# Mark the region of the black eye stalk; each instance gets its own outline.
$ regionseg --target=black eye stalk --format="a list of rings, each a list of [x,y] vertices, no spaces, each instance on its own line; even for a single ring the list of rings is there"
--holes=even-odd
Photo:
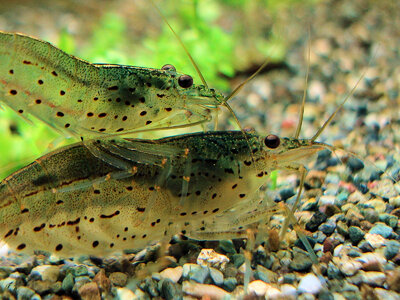
[[[273,149],[277,148],[280,144],[280,138],[278,136],[270,134],[270,135],[267,136],[264,141],[265,144],[268,148]]]
[[[184,88],[188,88],[192,86],[193,84],[193,78],[191,76],[187,75],[183,75],[178,78],[178,83],[180,87]]]
[[[176,68],[174,66],[170,64],[166,64],[160,69],[168,71],[176,72]]]

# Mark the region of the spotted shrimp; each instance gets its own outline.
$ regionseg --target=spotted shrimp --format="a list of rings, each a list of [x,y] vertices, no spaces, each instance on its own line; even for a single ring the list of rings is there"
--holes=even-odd
[[[245,138],[240,130],[180,135],[156,140],[127,139],[123,140],[108,140],[100,139],[93,141],[97,148],[129,166],[131,171],[126,173],[94,156],[83,143],[77,143],[54,151],[42,157],[3,180],[0,186],[0,234],[3,241],[16,250],[31,253],[35,250],[44,250],[63,256],[70,256],[84,253],[100,255],[125,249],[142,248],[152,241],[167,240],[174,234],[181,232],[190,238],[203,240],[245,237],[247,226],[256,222],[271,213],[270,209],[255,209],[257,202],[256,192],[266,181],[271,171],[278,169],[299,170],[321,150],[328,146],[307,139],[281,138],[274,135],[262,136],[248,132]],[[185,195],[181,194],[184,183],[189,182]],[[187,199],[182,203],[182,195]],[[249,154],[249,143],[252,150]]]

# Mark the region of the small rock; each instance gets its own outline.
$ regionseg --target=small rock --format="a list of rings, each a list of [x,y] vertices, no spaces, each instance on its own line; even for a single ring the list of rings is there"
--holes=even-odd
[[[340,270],[344,275],[348,276],[352,276],[358,272],[361,269],[362,265],[361,263],[352,259],[344,257],[344,258],[340,260],[339,266],[338,266]]]
[[[259,280],[255,280],[255,281],[250,282],[248,286],[248,293],[259,297],[265,295],[268,288],[268,284],[263,281]]]
[[[292,197],[296,194],[294,190],[291,188],[286,188],[288,189],[284,189],[279,192],[281,200],[284,201]]]
[[[370,244],[372,248],[376,249],[381,247],[385,244],[386,240],[385,238],[378,234],[374,234],[369,233],[365,234],[365,240]]]
[[[398,226],[399,218],[397,216],[385,213],[386,214],[383,214],[379,215],[379,220],[383,222],[394,229]]]
[[[359,159],[354,157],[350,157],[347,162],[347,166],[348,166],[351,172],[351,173],[355,173],[359,171],[364,168],[364,163]]]
[[[48,293],[52,291],[52,283],[49,281],[33,280],[28,282],[28,287],[32,289],[36,292],[41,295]]]
[[[88,275],[88,271],[87,267],[83,265],[80,265],[72,269],[73,270],[73,274],[75,277]]]
[[[329,279],[340,279],[342,277],[339,269],[336,265],[331,262],[328,263],[327,274]]]
[[[312,217],[308,223],[306,223],[306,230],[313,232],[315,232],[321,224],[327,220],[327,216],[323,213],[319,211],[317,211]]]
[[[18,287],[16,292],[18,300],[30,300],[31,298],[35,293],[35,291],[29,288],[24,286],[19,286],[21,287]]]
[[[378,211],[377,211],[373,208],[366,208],[363,213],[365,217],[365,219],[369,222],[373,224],[379,221],[379,215]]]
[[[207,266],[211,266],[215,268],[223,270],[228,262],[229,262],[229,258],[227,256],[220,254],[216,252],[212,249],[202,249],[198,256],[197,260],[197,264],[200,265]]]
[[[59,268],[58,266],[50,265],[40,265],[35,267],[34,267],[31,272],[30,276],[37,275],[41,280],[45,281],[56,282],[58,278],[59,274]]]
[[[148,298],[148,295],[144,295],[143,293],[143,297],[139,297],[141,296],[137,295],[137,292],[141,292],[141,290],[140,289],[136,289],[136,293],[127,288],[117,288],[116,291],[116,298],[120,300],[125,300],[140,299],[144,299]]]
[[[350,226],[348,230],[349,236],[350,239],[353,244],[354,245],[359,243],[364,237],[365,233],[358,227],[354,226]]]
[[[387,283],[390,289],[400,293],[400,283],[399,285],[400,279],[400,270],[398,269],[395,270],[387,272]]]
[[[73,277],[72,273],[68,273],[62,282],[62,290],[63,290],[68,293],[70,293],[72,290],[74,286],[74,275]]]
[[[101,300],[99,288],[95,282],[90,282],[85,284],[79,288],[78,292],[82,300]]]
[[[389,200],[389,204],[397,208],[400,207],[400,196],[394,196],[396,197],[391,197]]]
[[[224,279],[223,286],[226,290],[231,292],[236,288],[237,284],[237,279],[233,277],[229,277]]]
[[[254,274],[255,279],[263,280],[264,282],[269,283],[273,283],[277,282],[278,278],[278,277],[277,273],[270,270],[261,265],[257,265],[256,270],[256,271]]]
[[[122,287],[126,285],[128,277],[125,273],[119,272],[114,272],[110,274],[109,278],[112,284]]]
[[[384,250],[384,254],[387,260],[393,259],[400,250],[400,244],[398,241],[390,240],[385,243],[386,245],[386,246]]]
[[[318,228],[318,230],[322,231],[324,234],[329,236],[330,235],[335,231],[336,225],[335,221],[330,219],[328,219],[325,223],[321,224]]]
[[[295,274],[291,273],[287,274],[286,273],[283,277],[283,283],[292,284],[296,281],[296,277],[297,278]]]
[[[297,291],[295,287],[293,285],[289,284],[282,284],[280,287],[283,298],[284,299],[295,299],[296,294],[297,296]]]
[[[174,268],[167,268],[160,272],[161,277],[170,279],[172,282],[177,283],[180,279],[182,276],[183,272],[183,268],[182,266],[178,266]]]
[[[74,286],[72,290],[74,292],[78,292],[80,287],[87,283],[91,282],[91,278],[90,280],[89,276],[77,276],[79,277],[75,277],[75,282]]]
[[[363,272],[363,282],[369,285],[374,286],[383,286],[384,283],[386,279],[386,275],[382,272],[370,271],[366,272]]]
[[[300,272],[305,272],[309,271],[312,265],[312,261],[307,254],[306,254],[302,252],[298,251],[296,252],[295,252],[293,256],[294,256],[292,261],[289,266],[292,270]]]
[[[337,224],[336,229],[337,227],[337,232],[343,236],[345,237],[347,236],[349,232],[348,231],[349,229],[346,223],[341,221],[338,221]]]
[[[101,269],[95,276],[93,280],[93,282],[97,283],[97,284],[101,290],[107,293],[110,291],[111,287],[111,283],[110,279],[106,276],[104,269]]]
[[[369,232],[371,234],[378,234],[385,238],[389,238],[393,231],[393,228],[383,223],[379,222],[376,222],[374,228],[373,226]]]
[[[182,284],[182,289],[184,293],[198,298],[207,297],[211,299],[222,299],[226,296],[230,294],[224,290],[223,289],[213,285],[206,284],[202,284],[190,281],[184,281]]]
[[[224,276],[222,272],[214,268],[210,267],[209,269],[210,275],[211,278],[216,285],[221,286],[224,282]]]
[[[177,285],[169,279],[166,279],[162,281],[161,292],[163,297],[168,300],[180,299],[181,297],[181,293]]]
[[[204,283],[209,274],[209,269],[208,267],[194,264],[184,264],[183,267],[183,277],[188,279],[193,280],[199,283]]]
[[[306,293],[317,294],[322,288],[322,284],[318,277],[313,274],[308,274],[302,278],[301,279],[298,286],[298,291],[301,293]]]
[[[234,245],[232,241],[233,240],[221,240],[219,243],[219,248],[223,250],[226,253],[235,254],[236,252],[235,246]]]

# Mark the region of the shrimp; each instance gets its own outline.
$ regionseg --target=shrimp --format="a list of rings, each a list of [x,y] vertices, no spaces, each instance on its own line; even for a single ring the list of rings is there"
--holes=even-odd
[[[256,200],[255,194],[271,172],[276,169],[299,170],[321,150],[330,146],[307,139],[281,138],[274,135],[262,136],[248,132],[245,138],[240,130],[181,135],[155,140],[126,139],[122,140],[100,139],[92,142],[105,153],[115,157],[129,165],[132,172],[121,175],[121,169],[113,166],[94,156],[83,143],[76,143],[51,152],[11,175],[0,183],[0,236],[9,246],[19,251],[31,253],[35,250],[45,250],[64,257],[85,253],[97,255],[133,248],[142,248],[152,241],[169,239],[172,235],[181,232],[191,238],[204,240],[240,237],[246,237],[246,227],[265,217],[271,210],[255,210]],[[187,201],[181,202],[181,188],[185,181],[189,182],[185,197]],[[162,176],[162,180],[155,186],[156,178]],[[190,164],[189,175],[186,167],[188,160]],[[249,143],[252,151],[248,149]]]
[[[48,43],[26,35],[0,31],[0,63],[2,67],[0,73],[0,100],[22,116],[32,115],[53,127],[76,137],[92,138],[106,135],[121,134],[202,124],[211,119],[212,110],[225,103],[224,98],[220,93],[203,85],[195,85],[191,76],[179,73],[171,64],[158,69],[119,65],[93,64],[68,54]]]

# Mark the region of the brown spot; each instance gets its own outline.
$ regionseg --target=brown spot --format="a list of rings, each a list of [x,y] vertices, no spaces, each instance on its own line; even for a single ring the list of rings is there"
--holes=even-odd
[[[233,169],[229,168],[225,168],[224,172],[225,170],[225,173],[235,174],[234,173]]]
[[[132,191],[133,189],[133,187],[131,186],[129,186],[125,188],[129,191]]]
[[[140,99],[139,97],[139,101],[142,103],[145,103],[145,99],[146,98],[142,97]]]
[[[79,216],[76,220],[72,221],[68,221],[67,224],[68,225],[74,225],[79,224],[80,220],[80,218]]]
[[[58,76],[59,75],[55,72],[57,71],[53,71],[50,73],[54,76]]]
[[[102,132],[106,131],[106,129],[105,128],[101,128],[97,131]]]
[[[94,114],[92,112],[88,112],[87,115],[87,117],[92,117]]]
[[[92,222],[90,223],[94,222],[94,218],[93,217],[89,219],[89,222]]]
[[[152,123],[152,121],[146,121],[146,125],[148,125]]]
[[[198,197],[201,193],[201,191],[196,191],[195,193]]]
[[[215,199],[217,195],[215,192],[212,196],[212,199]]]
[[[23,112],[23,110],[21,109],[17,111],[19,112],[18,113],[22,114]]]
[[[243,198],[247,195],[243,194],[239,194],[240,199],[241,198]]]
[[[186,216],[188,214],[186,212],[182,212],[181,214],[180,212],[180,216]]]
[[[100,118],[106,117],[107,115],[107,113],[101,113],[97,116]]]
[[[39,79],[41,80],[38,80],[38,84],[41,85],[43,85],[44,81],[43,83],[43,80]]]
[[[24,64],[28,65],[32,64],[30,61],[24,60],[23,63]]]
[[[194,211],[190,214],[192,215],[196,215],[197,213],[198,212]]]
[[[151,225],[153,228],[155,226],[156,222],[152,222]]]
[[[162,98],[166,95],[164,94],[157,94],[157,97]]]
[[[13,229],[11,229],[11,231],[10,229],[4,237],[5,238],[6,238],[11,235],[12,235],[13,231]]]
[[[82,99],[78,99],[77,102],[80,103],[82,102]]]
[[[165,111],[169,112],[172,111],[172,108],[165,108]]]
[[[65,128],[69,128],[70,126],[69,122],[68,124],[67,122],[64,126]]]
[[[128,88],[129,92],[132,92],[130,93],[135,92],[136,88],[129,88],[129,90]]]
[[[28,213],[29,211],[29,209],[25,208],[22,210],[21,209],[21,213]]]
[[[201,231],[204,231],[205,229],[204,225],[203,227],[200,228]]]
[[[116,132],[120,132],[124,130],[124,128],[118,128],[120,129],[116,130]]]
[[[203,213],[203,214],[207,214],[208,212],[206,209]]]
[[[264,173],[262,170],[260,173],[255,176],[259,177],[263,177]]]
[[[63,245],[62,244],[58,244],[55,248],[55,251],[61,251],[63,247]]]
[[[35,232],[38,232],[42,230],[45,226],[45,223],[44,223],[39,226],[33,228],[34,233]]]
[[[36,104],[40,104],[43,102],[39,99],[36,99],[35,102]]]
[[[92,244],[93,249],[94,248],[98,246],[99,244],[99,242],[98,241],[94,241]]]
[[[138,212],[145,212],[145,208],[138,207],[136,208]]]
[[[116,102],[118,103],[121,102],[121,98],[116,98]]]
[[[65,203],[61,200],[58,200],[56,203],[57,205]]]
[[[60,94],[61,96],[65,95],[66,92],[62,90],[60,90]]]
[[[217,208],[213,210],[212,213],[215,213],[219,211],[219,208]]]
[[[234,184],[232,187],[232,189],[235,189],[237,186],[237,184]]]
[[[109,247],[112,248],[114,247],[114,243],[111,243]]]
[[[9,70],[9,74],[14,74],[14,70],[10,69],[12,70]]]
[[[131,236],[132,240],[133,239],[137,237],[134,235]]]
[[[120,214],[120,211],[118,210],[113,213],[109,215],[103,215],[105,214],[100,215],[100,218],[111,218]]]
[[[125,105],[129,106],[131,104],[130,101],[125,101]]]
[[[145,233],[142,237],[142,238],[146,238],[147,236]]]
[[[64,115],[64,113],[62,112],[57,112],[56,116],[57,115],[59,117],[63,117]]]
[[[8,92],[12,95],[17,95],[17,91],[15,90],[11,90]]]
[[[123,116],[122,121],[126,121],[127,120],[127,116]]]
[[[17,246],[17,250],[22,250],[27,247],[26,246],[24,243],[23,243]]]
[[[153,85],[149,82],[148,82],[145,84],[149,87],[151,87]]]
[[[96,101],[98,100],[98,97],[94,97],[93,100]]]
[[[111,86],[113,87],[109,87],[108,90],[118,90],[118,86]]]
[[[141,113],[140,111],[140,116],[145,116],[147,113],[147,111],[142,111]]]
[[[125,227],[124,230],[126,233],[128,231],[128,227]]]
[[[250,166],[251,165],[251,161],[244,161],[244,163],[246,166]]]

